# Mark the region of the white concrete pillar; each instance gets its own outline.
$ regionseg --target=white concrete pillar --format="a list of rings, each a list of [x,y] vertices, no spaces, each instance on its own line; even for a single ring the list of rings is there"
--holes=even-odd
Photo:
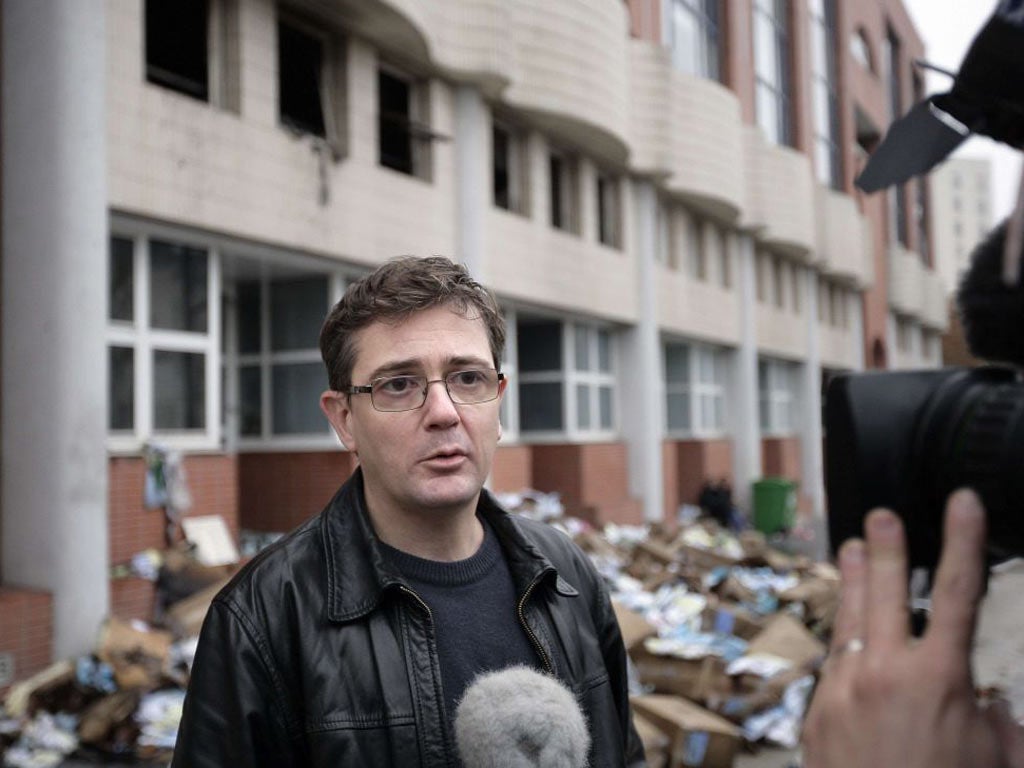
[[[800,418],[802,475],[803,481],[802,493],[810,498],[815,517],[823,518],[825,513],[823,438],[821,388],[821,378],[820,327],[818,321],[818,275],[813,269],[805,269],[801,285],[807,333],[807,347],[800,374],[802,412]]]
[[[621,426],[628,447],[630,488],[631,495],[641,498],[645,520],[658,521],[664,519],[664,498],[662,456],[662,441],[664,418],[664,398],[655,284],[656,278],[656,215],[657,197],[653,185],[647,181],[635,181],[632,185],[635,206],[633,219],[635,256],[638,273],[638,319],[636,325],[624,335],[622,347],[625,375],[622,379]]]
[[[854,351],[853,359],[855,371],[863,371],[865,367],[865,359],[863,297],[861,292],[857,292],[847,299],[850,321],[850,336]]]
[[[739,313],[740,341],[736,356],[732,398],[734,404],[733,415],[734,497],[737,504],[752,515],[751,483],[762,475],[760,427],[758,397],[758,349],[756,327],[757,300],[756,293],[756,267],[754,241],[750,235],[742,233],[737,237],[736,260],[737,289],[739,294]]]
[[[455,129],[455,152],[457,203],[456,208],[457,258],[466,264],[474,278],[483,283],[486,279],[485,234],[485,216],[491,203],[489,162],[490,154],[490,122],[487,108],[479,89],[469,85],[459,85],[456,92]]]
[[[76,0],[4,0],[2,40],[3,63],[2,132],[3,279],[0,324],[2,335],[2,468],[0,472],[0,510],[2,514],[2,583],[51,591],[54,598],[54,654],[60,658],[89,650],[109,605],[106,429],[107,425],[107,351],[105,347],[108,238],[105,133],[106,4]]]

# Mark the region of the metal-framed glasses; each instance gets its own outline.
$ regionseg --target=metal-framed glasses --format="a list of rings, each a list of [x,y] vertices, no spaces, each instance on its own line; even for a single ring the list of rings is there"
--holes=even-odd
[[[399,412],[419,409],[424,405],[430,384],[443,383],[452,402],[461,405],[478,404],[495,400],[499,395],[504,375],[493,369],[473,369],[449,372],[443,379],[431,380],[421,375],[401,375],[376,378],[367,385],[353,385],[344,390],[349,394],[369,394],[374,408],[382,412]]]

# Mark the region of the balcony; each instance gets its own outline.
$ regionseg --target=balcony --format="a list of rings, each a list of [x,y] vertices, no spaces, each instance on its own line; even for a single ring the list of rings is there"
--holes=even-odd
[[[925,306],[925,292],[924,288],[925,270],[918,255],[899,245],[890,245],[888,265],[889,271],[889,304],[894,311],[919,318],[922,314]]]
[[[924,283],[923,287],[924,299],[921,320],[922,324],[931,329],[940,332],[944,332],[948,329],[949,321],[949,299],[942,279],[934,270],[924,269]]]
[[[871,282],[870,251],[864,241],[868,233],[853,197],[819,185],[815,189],[817,237],[816,250],[823,274],[859,288],[864,288]]]

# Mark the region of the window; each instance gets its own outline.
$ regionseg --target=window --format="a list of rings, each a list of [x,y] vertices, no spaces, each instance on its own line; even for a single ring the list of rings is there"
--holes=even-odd
[[[798,264],[791,264],[791,275],[792,279],[791,286],[792,308],[795,314],[800,314],[802,305],[801,293],[802,294],[803,269]]]
[[[110,286],[108,314],[109,429],[114,446],[137,447],[137,442],[155,436],[173,439],[186,446],[212,447],[219,437],[214,408],[219,399],[219,351],[215,343],[219,330],[219,304],[211,300],[219,280],[219,262],[206,248],[165,238],[129,237],[118,234],[110,239],[109,264]]]
[[[756,298],[759,303],[766,303],[770,292],[771,274],[771,258],[767,253],[761,252],[757,252],[755,260],[755,282]]]
[[[378,74],[378,88],[379,110],[378,121],[379,161],[382,166],[407,174],[429,179],[431,171],[429,163],[430,142],[435,136],[429,129],[423,119],[427,112],[427,91],[424,85],[389,69],[379,69]]]
[[[772,284],[774,289],[773,293],[774,303],[777,308],[781,309],[785,307],[785,297],[786,283],[785,274],[788,269],[788,265],[779,256],[772,256]]]
[[[666,410],[666,427],[669,434],[706,436],[722,434],[725,429],[725,390],[728,378],[727,350],[706,345],[669,342],[664,345],[664,358]]]
[[[657,201],[656,210],[656,246],[655,253],[657,261],[666,266],[676,267],[673,256],[672,250],[671,211],[668,204],[664,198],[659,196]]]
[[[506,210],[522,214],[528,214],[527,195],[527,159],[525,134],[497,122],[492,126],[492,174],[493,200],[495,205]]]
[[[147,0],[145,10],[146,77],[148,81],[203,101],[209,101],[208,62],[208,20],[209,12],[207,0],[178,0],[174,3],[163,0]]]
[[[560,435],[608,434],[615,427],[615,382],[611,331],[584,323],[565,323],[555,320],[519,318],[516,326],[518,377],[519,427],[521,434],[554,433]]]
[[[789,35],[788,28],[789,0],[754,0],[754,43],[756,88],[755,103],[758,123],[771,143],[783,145],[792,144],[793,139],[790,113],[791,89],[789,63]]]
[[[811,30],[810,28],[815,167],[818,179],[821,183],[834,189],[842,189],[841,157],[838,141],[839,133],[839,105],[837,89],[838,77],[836,58],[836,13],[835,0],[810,0]]]
[[[622,248],[621,199],[619,181],[607,173],[598,172],[596,183],[598,224],[598,236],[601,243],[616,248]]]
[[[867,41],[866,34],[862,29],[859,29],[852,34],[850,41],[850,49],[852,57],[869,73],[874,73],[874,67],[870,47]]]
[[[577,198],[577,166],[575,160],[560,152],[550,152],[549,157],[550,221],[552,226],[567,232],[578,233]]]
[[[720,74],[719,27],[718,0],[672,0],[669,29],[671,37],[669,41],[674,66],[682,72],[718,81]]]
[[[279,117],[282,124],[301,132],[323,137],[327,136],[324,105],[324,95],[327,90],[324,86],[325,54],[323,39],[284,21],[279,21],[278,26],[278,73]]]
[[[720,265],[719,272],[720,283],[721,287],[728,289],[732,287],[732,261],[729,236],[724,229],[717,227],[715,229],[719,252],[719,261]]]
[[[704,245],[703,226],[700,220],[686,212],[682,215],[683,225],[686,229],[687,261],[690,276],[697,280],[702,281],[706,280],[708,271],[707,256]]]
[[[796,365],[783,361],[771,359],[760,359],[759,364],[759,400],[760,422],[762,433],[769,436],[780,436],[793,433],[795,426]]]
[[[886,38],[886,51],[887,81],[890,119],[894,121],[900,118],[903,112],[903,102],[901,78],[901,45],[894,32],[890,29]],[[907,203],[904,185],[893,185],[887,192],[889,211],[889,230],[890,242],[908,246],[909,242]]]
[[[236,285],[235,300],[237,343],[239,434],[244,439],[327,434],[328,427],[318,406],[319,396],[328,384],[317,344],[320,328],[330,303],[330,282],[328,276],[314,274],[239,281]]]
[[[148,82],[236,112],[240,110],[240,35],[237,0],[145,0],[145,75]]]

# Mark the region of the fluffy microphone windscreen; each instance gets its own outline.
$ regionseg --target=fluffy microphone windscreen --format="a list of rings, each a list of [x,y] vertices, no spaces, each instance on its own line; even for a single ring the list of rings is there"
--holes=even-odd
[[[1024,366],[1024,287],[1019,279],[1014,286],[1007,286],[1002,279],[1003,253],[1008,224],[1002,223],[973,252],[970,266],[962,278],[957,295],[957,300],[968,346],[972,354],[984,360]]]
[[[585,718],[572,693],[555,679],[525,666],[516,666],[478,676],[467,689],[457,708],[454,726],[458,750],[465,768],[586,768],[590,738]]]

